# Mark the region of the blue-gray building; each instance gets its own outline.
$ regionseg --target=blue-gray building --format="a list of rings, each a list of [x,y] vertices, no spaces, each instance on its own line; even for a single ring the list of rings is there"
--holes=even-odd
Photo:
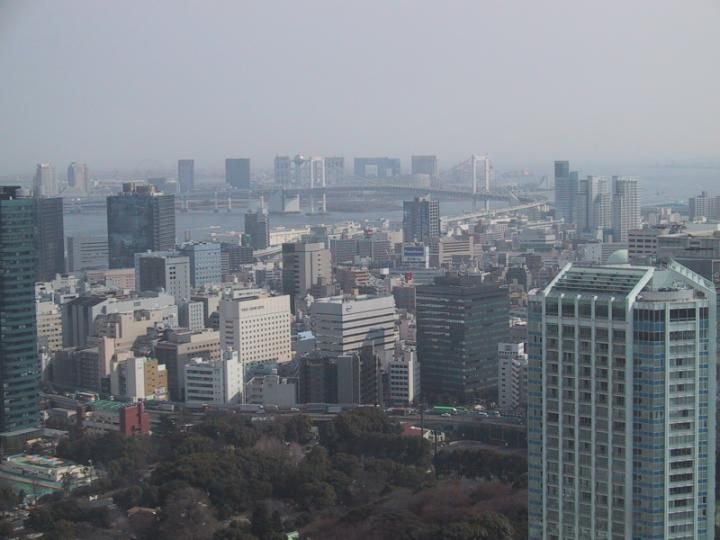
[[[386,178],[400,176],[401,172],[401,162],[399,158],[381,157],[359,157],[354,159],[354,176],[362,178]]]
[[[35,311],[35,282],[37,270],[37,249],[35,200],[23,195],[21,188],[10,186],[0,186],[0,432],[4,435],[26,429],[38,427],[40,419],[39,400],[40,366],[37,350],[37,335]]]
[[[546,288],[530,295],[528,336],[529,348],[528,389],[529,533],[530,540],[551,539],[713,539],[715,524],[716,348],[716,295],[713,283],[675,262],[664,268],[629,266],[626,253],[616,252],[605,266],[566,266]]]
[[[250,158],[229,158],[225,160],[226,183],[233,187],[246,190],[250,189]]]
[[[149,251],[172,251],[175,246],[175,201],[173,195],[164,195],[148,184],[124,183],[122,193],[107,198],[107,219],[109,258],[110,268],[129,268],[134,266],[136,253],[143,253]]]
[[[183,245],[179,251],[183,255],[189,258],[190,264],[190,281],[193,288],[222,283],[222,265],[221,244],[217,243],[203,242],[188,244]]]

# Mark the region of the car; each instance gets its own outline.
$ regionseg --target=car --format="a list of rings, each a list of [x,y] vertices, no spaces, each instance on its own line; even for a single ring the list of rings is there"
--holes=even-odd
[[[442,412],[441,417],[450,417],[453,416],[449,413],[443,413]]]

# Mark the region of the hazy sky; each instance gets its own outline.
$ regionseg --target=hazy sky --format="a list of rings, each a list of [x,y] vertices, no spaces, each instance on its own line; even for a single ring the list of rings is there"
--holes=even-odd
[[[407,167],[410,153],[436,153],[444,167],[473,153],[490,153],[496,160],[517,166],[563,158],[602,161],[720,158],[720,0],[489,0],[445,1],[339,0],[248,1],[114,0],[0,0],[0,174],[32,172],[35,162],[50,161],[63,170],[71,160],[86,161],[92,169],[172,167],[178,157],[195,157],[199,168],[220,168],[225,157],[251,157],[257,166],[269,164],[275,154],[289,153],[399,156]]]

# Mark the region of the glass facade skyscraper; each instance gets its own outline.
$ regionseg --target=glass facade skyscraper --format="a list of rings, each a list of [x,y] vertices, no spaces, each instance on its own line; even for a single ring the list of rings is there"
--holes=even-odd
[[[250,159],[246,158],[229,158],[225,160],[226,183],[233,187],[246,190],[250,189]]]
[[[39,197],[35,199],[36,211],[37,239],[38,250],[37,281],[51,281],[57,274],[65,273],[64,231],[63,210],[63,199],[58,197],[50,198]]]
[[[469,276],[436,278],[434,285],[418,286],[416,291],[417,352],[421,368],[421,388],[425,399],[448,401],[464,401],[474,398],[479,393],[496,391],[498,380],[498,343],[505,342],[509,339],[509,298],[507,289],[481,283],[479,279]]]
[[[1,186],[0,194],[0,432],[7,433],[39,426],[39,394],[40,368],[37,350],[37,337],[35,307],[35,285],[37,257],[35,214],[35,201],[23,194],[19,187]]]
[[[530,540],[577,539],[714,539],[715,495],[716,294],[713,283],[675,262],[664,268],[631,266],[614,255],[612,265],[588,267],[567,265],[547,287],[530,295],[529,310],[528,432],[529,458],[529,536]]]
[[[164,195],[156,191],[153,186],[146,184],[125,183],[121,194],[107,197],[107,217],[109,260],[110,268],[133,268],[135,254],[150,251],[172,251],[175,246],[175,203],[173,195]]]
[[[411,201],[403,201],[403,242],[418,242],[429,243],[431,240],[436,239],[440,236],[440,220],[439,201],[430,199],[429,197],[416,197]]]

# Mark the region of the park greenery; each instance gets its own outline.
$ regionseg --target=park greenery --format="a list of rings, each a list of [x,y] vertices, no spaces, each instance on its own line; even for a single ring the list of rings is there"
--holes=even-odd
[[[493,539],[508,540],[527,538],[527,462],[521,454],[484,449],[443,450],[433,457],[430,443],[418,437],[402,436],[400,424],[376,408],[364,407],[337,415],[334,420],[313,425],[307,416],[298,415],[253,422],[247,415],[215,414],[186,429],[166,421],[161,434],[130,439],[111,432],[98,438],[74,432],[57,446],[57,455],[82,463],[92,462],[103,474],[95,484],[66,496],[51,497],[31,512],[25,526],[49,539],[78,538],[112,538],[120,531],[140,539],[219,540],[272,540],[286,538],[286,532],[298,530],[306,538],[449,540]],[[88,493],[113,501],[113,505],[87,505]]]

